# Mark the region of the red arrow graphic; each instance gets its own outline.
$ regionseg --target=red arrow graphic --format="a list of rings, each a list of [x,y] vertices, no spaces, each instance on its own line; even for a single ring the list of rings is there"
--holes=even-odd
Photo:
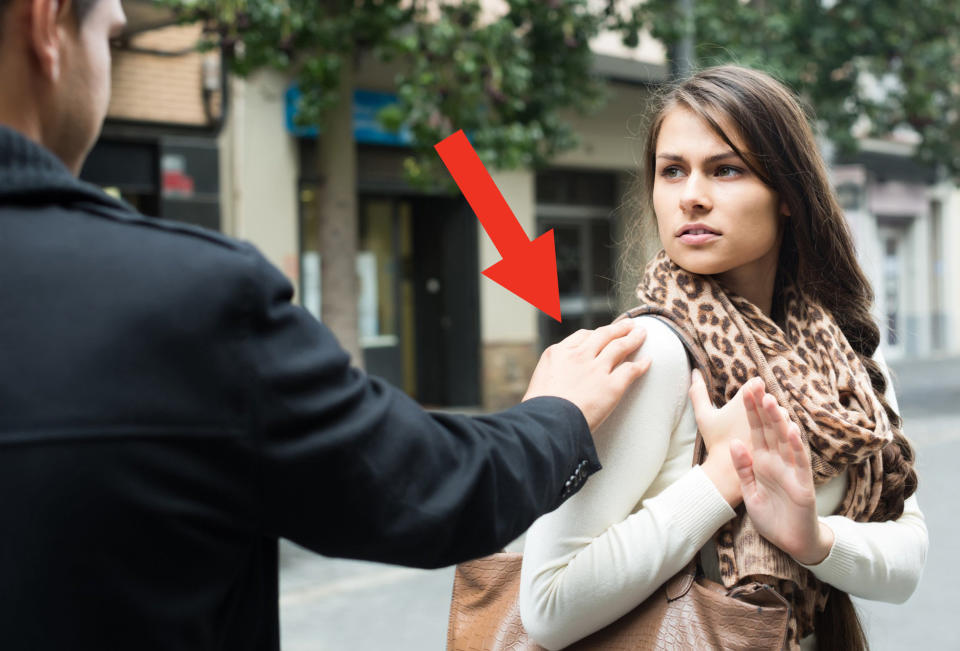
[[[436,150],[501,256],[502,260],[483,271],[484,275],[555,319],[561,321],[554,235],[552,228],[531,242],[461,129],[435,145]]]

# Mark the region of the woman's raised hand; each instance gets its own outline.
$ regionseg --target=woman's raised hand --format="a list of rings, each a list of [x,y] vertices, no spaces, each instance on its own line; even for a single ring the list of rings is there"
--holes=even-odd
[[[830,552],[834,539],[833,531],[818,519],[816,509],[816,496],[808,452],[802,441],[798,426],[789,419],[772,395],[763,393],[759,400],[752,391],[744,395],[744,404],[749,423],[751,450],[742,440],[732,440],[729,447],[731,458],[739,478],[743,501],[750,517],[760,534],[800,563],[812,565],[822,562]]]
[[[749,422],[743,397],[749,393],[761,398],[764,390],[764,382],[758,377],[752,378],[743,385],[732,399],[719,409],[713,405],[701,372],[695,368],[692,373],[689,395],[693,405],[697,425],[708,451],[713,452],[715,448],[728,445],[731,440],[738,438],[749,442]]]
[[[754,378],[745,383],[731,400],[719,409],[712,404],[706,385],[700,372],[694,369],[689,394],[694,410],[697,425],[709,454],[706,461],[702,466],[704,471],[731,506],[736,507],[741,501],[741,486],[729,452],[731,441],[738,440],[750,442],[750,423],[745,405],[745,396],[751,395],[761,399],[765,388],[761,378]]]

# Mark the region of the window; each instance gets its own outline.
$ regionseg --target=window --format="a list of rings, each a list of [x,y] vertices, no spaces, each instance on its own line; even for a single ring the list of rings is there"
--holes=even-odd
[[[545,347],[562,339],[580,328],[594,328],[609,323],[615,315],[613,284],[615,262],[612,213],[616,198],[616,175],[608,173],[551,170],[537,176],[537,204],[538,234],[554,229],[562,323],[541,314],[541,344]]]

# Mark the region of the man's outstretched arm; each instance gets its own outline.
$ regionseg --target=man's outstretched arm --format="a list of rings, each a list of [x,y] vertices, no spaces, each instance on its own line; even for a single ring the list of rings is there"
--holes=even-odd
[[[253,427],[256,470],[263,495],[264,532],[285,537],[322,554],[433,568],[496,551],[578,489],[599,464],[590,434],[611,411],[628,386],[647,369],[648,362],[628,360],[644,339],[627,321],[591,331],[581,331],[543,353],[523,404],[490,416],[472,417],[426,412],[402,392],[349,366],[349,360],[328,329],[290,301],[292,288],[278,272],[257,256],[254,278],[257,300],[251,312],[252,333],[248,343],[255,413]]]

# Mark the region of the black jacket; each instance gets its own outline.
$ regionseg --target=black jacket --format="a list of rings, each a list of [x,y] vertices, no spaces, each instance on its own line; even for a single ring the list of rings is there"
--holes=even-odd
[[[442,566],[494,551],[519,534],[539,515],[556,507],[571,491],[562,487],[573,474],[573,490],[599,465],[583,415],[571,403],[555,398],[537,398],[496,416],[472,418],[427,413],[399,391],[354,369],[328,330],[291,301],[292,285],[252,247],[212,232],[143,217],[93,187],[75,180],[53,155],[13,131],[0,126],[0,648],[7,650],[257,650],[278,648],[277,539],[282,536],[322,554],[426,567]]]

